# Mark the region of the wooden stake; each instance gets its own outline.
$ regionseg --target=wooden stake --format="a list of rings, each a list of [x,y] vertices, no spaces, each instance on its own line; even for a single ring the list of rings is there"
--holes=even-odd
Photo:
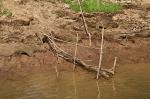
[[[117,57],[115,57],[113,67],[108,70],[110,73],[114,75],[116,66],[117,61]]]
[[[75,48],[74,61],[74,66],[73,70],[75,70],[76,66],[76,61],[75,63],[77,52],[78,40],[78,34],[77,32],[77,36]]]
[[[115,71],[117,61],[117,57],[115,57],[114,62],[113,68],[111,69],[114,73]]]
[[[103,49],[103,45],[104,39],[103,41],[104,37],[104,27],[102,30],[101,43],[100,54],[99,61],[99,65],[97,75],[97,79],[99,79],[99,76],[101,68],[102,61]]]

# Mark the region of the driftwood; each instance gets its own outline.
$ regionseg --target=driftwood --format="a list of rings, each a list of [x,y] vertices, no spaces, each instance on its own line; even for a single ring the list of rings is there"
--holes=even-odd
[[[43,37],[44,42],[48,44],[49,46],[49,50],[53,52],[55,54],[67,61],[73,63],[74,63],[79,66],[80,66],[85,69],[89,71],[92,71],[96,73],[98,72],[98,68],[96,67],[91,66],[87,64],[83,61],[76,57],[74,60],[74,56],[71,55],[66,52],[59,47],[57,45],[54,40],[52,35],[48,36],[50,35],[44,34],[44,39]],[[104,76],[102,77],[108,78],[112,76],[113,74],[111,70],[112,69],[105,69],[101,68],[99,72],[99,76]]]
[[[148,38],[150,37],[150,30],[143,30],[136,32],[132,32],[122,33],[116,34],[118,38],[123,38],[127,37],[131,38],[135,37]]]

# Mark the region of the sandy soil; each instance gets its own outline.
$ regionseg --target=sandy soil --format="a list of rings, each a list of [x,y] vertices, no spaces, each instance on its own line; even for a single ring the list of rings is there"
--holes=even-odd
[[[10,10],[12,14],[11,18],[4,15],[0,17],[0,67],[7,71],[9,67],[21,68],[30,66],[32,67],[51,66],[56,64],[56,58],[53,54],[46,49],[47,45],[42,43],[37,37],[36,34],[47,34],[52,33],[55,37],[68,42],[74,43],[76,40],[76,34],[79,33],[79,44],[88,46],[88,38],[85,33],[80,13],[77,13],[70,10],[66,4],[60,3],[50,2],[47,0],[4,0],[3,3],[4,7]],[[94,14],[85,13],[85,16],[87,23],[89,31],[92,35],[92,47],[100,48],[101,37],[100,33],[103,26],[105,29],[105,35],[103,65],[107,67],[111,67],[113,63],[114,57],[118,57],[118,64],[141,63],[149,63],[150,61],[150,15],[150,8],[148,0],[141,6],[134,6],[131,8],[125,7],[122,12],[112,13],[92,13]],[[78,47],[77,56],[82,59],[89,64],[94,66],[98,66],[99,54],[99,49],[96,49],[84,47]],[[56,42],[60,47],[69,53],[74,54],[74,50],[75,46],[73,44],[69,44],[61,42]],[[59,62],[63,64],[62,68],[72,68],[65,64],[70,64],[68,63],[63,60]]]
[[[150,1],[148,0],[143,0],[143,3],[148,4],[150,4]]]

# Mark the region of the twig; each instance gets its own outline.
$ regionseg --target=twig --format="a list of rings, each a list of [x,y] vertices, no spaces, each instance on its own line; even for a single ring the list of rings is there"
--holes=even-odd
[[[88,30],[88,26],[87,26],[85,18],[83,12],[80,0],[78,0],[78,2],[80,9],[81,14],[84,26],[86,34],[89,36],[89,46],[91,46],[91,35]]]
[[[74,66],[73,70],[75,70],[76,66],[76,62],[75,61],[77,52],[78,40],[78,34],[77,32],[77,37],[75,49],[74,60]]]
[[[101,68],[102,61],[103,49],[103,43],[104,39],[103,41],[104,37],[104,27],[102,30],[101,43],[100,55],[99,60],[99,66],[97,74],[97,78],[98,80]]]

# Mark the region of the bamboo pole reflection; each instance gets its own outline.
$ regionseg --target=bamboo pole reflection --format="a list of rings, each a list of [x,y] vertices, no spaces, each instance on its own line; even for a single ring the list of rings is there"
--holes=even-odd
[[[114,79],[112,79],[112,87],[114,94],[115,99],[117,99],[117,92]]]
[[[73,71],[73,81],[74,93],[74,99],[78,99],[77,88],[76,80],[75,77],[75,73]]]
[[[99,83],[100,82],[96,81],[97,88],[98,96],[97,94],[97,99],[101,99],[102,97],[102,91],[100,89]]]

